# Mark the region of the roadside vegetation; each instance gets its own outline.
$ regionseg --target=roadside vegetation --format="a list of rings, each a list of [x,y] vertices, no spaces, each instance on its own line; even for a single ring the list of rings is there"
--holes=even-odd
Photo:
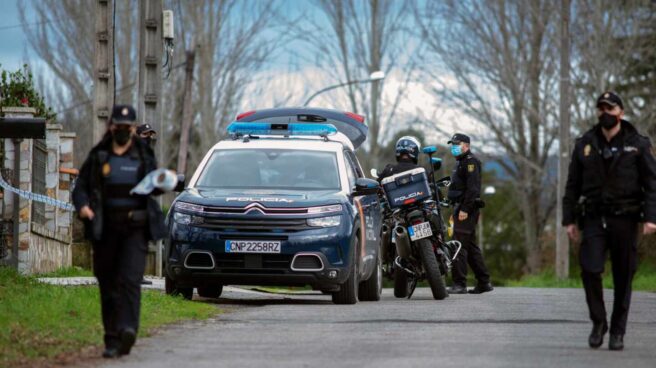
[[[0,366],[26,365],[30,366],[39,361],[64,359],[68,355],[75,354],[88,347],[101,346],[103,330],[101,325],[99,295],[98,288],[84,286],[74,287],[56,286],[39,283],[35,277],[20,276],[14,270],[0,267]],[[200,320],[209,318],[221,312],[215,305],[187,301],[180,297],[171,297],[161,292],[148,290],[143,292],[142,301],[140,336],[148,336],[159,326],[185,320]],[[76,269],[67,269],[47,276],[56,277],[90,275],[87,271]]]

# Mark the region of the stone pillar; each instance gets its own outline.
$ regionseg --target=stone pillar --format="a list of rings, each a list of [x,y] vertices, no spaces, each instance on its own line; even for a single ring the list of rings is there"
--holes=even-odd
[[[18,205],[19,211],[19,217],[18,234],[13,234],[14,237],[18,236],[18,254],[13,254],[13,246],[10,257],[17,257],[17,267],[19,272],[24,273],[28,273],[27,256],[27,251],[30,245],[30,230],[31,206],[29,201],[21,198],[16,202],[16,196],[12,194],[4,197],[4,206],[3,215],[5,219],[13,219],[14,206]],[[14,182],[14,177],[11,178],[11,184],[15,187],[29,191],[31,190],[32,150],[32,139],[27,139],[23,140],[17,145],[13,139],[5,139],[5,147],[6,153],[4,167],[13,170],[15,166],[16,152],[20,152],[19,173],[19,183]],[[1,109],[5,117],[26,118],[33,118],[36,112],[34,108],[24,107],[5,107]]]
[[[60,136],[62,128],[61,124],[46,124],[46,146],[47,152],[46,175],[46,195],[51,198],[61,199],[58,192],[59,182],[60,147],[61,145]],[[49,231],[57,231],[59,227],[57,214],[60,210],[54,206],[46,205],[45,210],[46,223],[45,226]]]
[[[74,169],[74,142],[76,138],[76,133],[62,132],[59,136],[60,141],[59,150],[59,167],[66,169]],[[59,172],[59,183],[57,193],[57,198],[62,201],[72,203],[71,189],[73,177],[70,173]],[[73,213],[62,209],[57,209],[57,231],[63,235],[72,236],[72,221]]]

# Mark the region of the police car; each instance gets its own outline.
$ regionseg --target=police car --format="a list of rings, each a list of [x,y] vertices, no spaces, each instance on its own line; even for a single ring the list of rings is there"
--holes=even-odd
[[[368,130],[361,115],[331,110],[302,108],[284,108],[249,112],[240,115],[228,128],[230,138],[219,142],[206,154],[185,189],[175,200],[167,217],[169,235],[166,240],[165,264],[167,294],[180,294],[191,300],[194,287],[201,297],[220,297],[224,285],[309,286],[332,296],[333,303],[342,304],[379,300],[382,288],[380,240],[382,218],[377,193],[379,186],[375,180],[365,178],[354,152],[365,140]]]

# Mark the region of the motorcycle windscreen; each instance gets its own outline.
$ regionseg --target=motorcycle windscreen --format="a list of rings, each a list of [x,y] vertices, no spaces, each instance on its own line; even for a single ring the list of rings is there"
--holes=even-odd
[[[357,120],[350,114],[341,111],[325,109],[309,108],[276,108],[272,109],[259,110],[236,121],[242,122],[264,122],[276,124],[301,123],[310,123],[331,124],[335,126],[337,130],[345,135],[352,143],[355,149],[359,148],[366,139],[368,134],[368,128],[364,123]]]

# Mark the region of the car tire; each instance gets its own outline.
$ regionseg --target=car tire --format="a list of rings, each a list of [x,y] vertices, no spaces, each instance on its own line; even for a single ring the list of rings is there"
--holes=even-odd
[[[363,281],[359,286],[359,301],[379,301],[381,297],[382,291],[383,282],[382,259],[382,255],[379,250],[376,260],[375,268],[368,280]]]
[[[340,290],[332,293],[332,300],[334,304],[356,304],[358,301],[358,288],[359,284],[358,261],[359,239],[355,237],[351,247],[352,259],[347,280],[340,286]]]
[[[197,290],[198,295],[205,298],[212,298],[216,299],[220,297],[222,293],[223,287],[223,285],[214,285],[212,286],[198,287]]]
[[[421,239],[417,244],[420,258],[432,292],[433,298],[437,300],[442,300],[449,296],[446,288],[446,284],[438,263],[437,259],[433,250],[433,245],[431,241],[427,239]]]
[[[192,300],[193,296],[193,288],[182,288],[177,286],[175,282],[169,277],[165,275],[165,290],[166,294],[176,296],[180,295],[184,297],[184,298],[188,300]]]

